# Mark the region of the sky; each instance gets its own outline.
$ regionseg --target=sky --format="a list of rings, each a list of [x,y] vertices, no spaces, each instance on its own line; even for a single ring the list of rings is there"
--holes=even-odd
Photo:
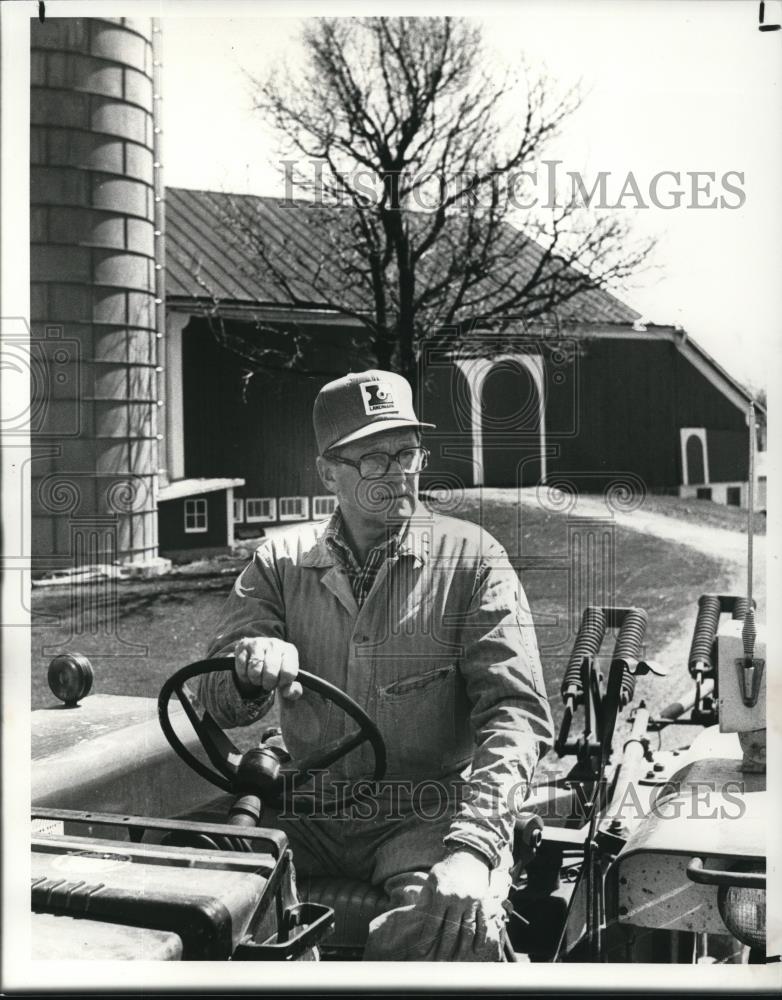
[[[585,99],[544,156],[561,162],[558,172],[579,171],[590,188],[601,171],[606,171],[608,200],[615,204],[630,171],[646,207],[638,207],[636,194],[625,196],[621,213],[630,218],[638,237],[653,235],[659,240],[650,264],[617,294],[649,321],[680,325],[735,376],[758,390],[782,376],[782,127],[782,32],[758,31],[758,5],[750,0],[577,0],[520,0],[506,4],[319,4],[316,8],[287,3],[284,12],[431,14],[480,12],[488,58],[497,68],[518,66],[522,57],[534,72],[544,72],[563,90],[579,82]],[[168,16],[163,4],[163,163],[167,185],[279,196],[284,193],[276,162],[280,156],[279,138],[253,107],[251,76],[260,77],[275,66],[300,64],[302,17],[275,16],[276,5],[247,3],[240,8],[243,17],[192,17]],[[665,173],[658,182],[658,201],[669,205],[673,189],[685,191],[678,208],[657,208],[649,197],[652,178],[664,171],[679,172],[679,182]],[[704,192],[693,197],[691,172],[713,172],[715,177]],[[782,0],[765,4],[765,23],[782,23]],[[192,6],[189,12],[213,14],[215,7]]]

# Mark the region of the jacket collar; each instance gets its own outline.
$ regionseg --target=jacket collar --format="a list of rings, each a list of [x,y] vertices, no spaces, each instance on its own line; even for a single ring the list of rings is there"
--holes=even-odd
[[[398,556],[408,555],[414,558],[418,564],[424,564],[428,559],[434,514],[418,501],[398,546]],[[315,544],[301,556],[301,567],[320,568],[335,565],[338,560],[326,541],[326,530],[334,524],[335,514],[332,518],[315,526]]]

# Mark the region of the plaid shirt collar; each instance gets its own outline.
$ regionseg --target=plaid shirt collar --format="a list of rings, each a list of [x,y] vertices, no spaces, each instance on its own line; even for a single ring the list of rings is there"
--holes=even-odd
[[[345,567],[353,593],[359,607],[363,604],[384,561],[397,555],[408,525],[404,524],[396,531],[390,534],[386,540],[369,551],[363,566],[359,564],[347,540],[344,519],[338,507],[326,527],[323,538],[326,545]]]
[[[431,543],[435,527],[436,516],[418,501],[413,516],[402,529],[396,554],[413,558],[419,566],[428,562]],[[315,534],[312,545],[302,552],[301,565],[310,568],[324,568],[343,561],[341,552],[329,540],[328,535],[333,534],[337,524],[343,519],[338,507],[329,520],[315,526]],[[342,541],[347,546],[343,533]]]

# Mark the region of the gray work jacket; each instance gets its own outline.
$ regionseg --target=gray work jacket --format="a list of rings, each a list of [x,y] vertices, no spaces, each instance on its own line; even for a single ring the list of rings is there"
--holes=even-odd
[[[532,618],[525,594],[502,546],[480,526],[431,512],[419,504],[395,555],[384,562],[361,609],[356,604],[345,569],[323,539],[327,522],[293,527],[262,541],[234,585],[206,654],[210,657],[230,655],[237,640],[254,636],[276,636],[296,646],[301,668],[324,678],[345,691],[376,721],[389,751],[386,779],[425,786],[430,801],[434,784],[464,776],[447,842],[471,845],[495,866],[512,839],[513,813],[525,796],[537,759],[552,744],[552,726]],[[306,692],[297,702],[279,698],[283,737],[294,763],[356,727],[340,709]],[[270,707],[268,701],[260,707],[241,699],[228,672],[203,677],[198,694],[220,723],[232,727],[253,722]],[[330,768],[327,780],[354,780],[371,776],[373,756],[367,743]]]

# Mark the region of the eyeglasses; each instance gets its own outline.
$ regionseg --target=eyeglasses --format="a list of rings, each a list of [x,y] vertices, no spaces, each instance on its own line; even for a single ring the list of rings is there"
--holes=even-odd
[[[356,461],[341,457],[327,452],[324,457],[330,460],[356,468],[362,479],[374,479],[381,478],[387,474],[393,460],[398,463],[403,473],[408,474],[418,473],[427,467],[429,456],[428,449],[418,446],[403,449],[393,455],[383,452],[376,452],[365,454]]]

